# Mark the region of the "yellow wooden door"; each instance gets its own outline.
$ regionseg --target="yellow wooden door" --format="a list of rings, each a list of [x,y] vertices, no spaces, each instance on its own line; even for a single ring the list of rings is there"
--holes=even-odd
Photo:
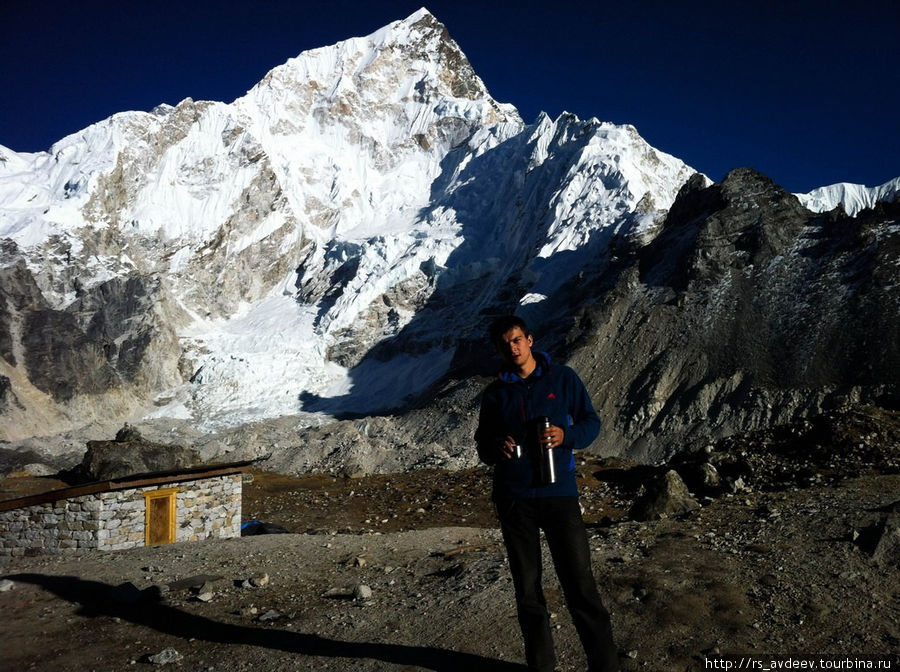
[[[146,504],[145,541],[147,546],[171,543],[175,542],[176,522],[176,488],[148,492],[144,494]]]

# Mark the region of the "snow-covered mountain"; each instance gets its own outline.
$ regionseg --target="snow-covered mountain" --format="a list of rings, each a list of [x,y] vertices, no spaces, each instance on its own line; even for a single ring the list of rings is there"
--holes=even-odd
[[[656,459],[684,445],[819,411],[845,398],[868,399],[896,393],[900,307],[896,291],[897,179],[875,190],[841,184],[794,197],[753,171],[736,171],[716,185],[677,159],[648,145],[633,127],[562,115],[525,124],[512,106],[495,101],[438,19],[423,9],[370,35],[304,53],[275,69],[233,103],[183,101],[177,105],[115,115],[32,155],[0,150],[0,439],[38,447],[29,437],[68,434],[52,446],[81,455],[84,438],[107,438],[124,419],[193,442],[206,460],[270,454],[277,469],[391,470],[415,464],[469,465],[477,393],[490,351],[482,336],[493,315],[517,310],[539,329],[540,343],[581,370],[607,426],[596,449]]]
[[[880,186],[871,188],[859,184],[842,183],[818,188],[806,194],[795,194],[801,203],[808,209],[814,212],[828,212],[840,206],[850,215],[854,216],[864,209],[873,207],[880,202],[896,202],[900,193],[900,176]]]
[[[230,104],[187,100],[149,112],[124,112],[59,141],[47,153],[19,154],[0,148],[0,237],[8,242],[3,263],[9,269],[22,259],[48,310],[74,314],[83,330],[92,320],[81,303],[126,278],[154,279],[150,342],[168,341],[165,352],[149,357],[142,349],[137,370],[123,372],[115,357],[126,334],[106,334],[107,389],[128,388],[136,412],[143,402],[155,399],[154,416],[188,418],[208,428],[306,411],[363,412],[394,405],[427,387],[446,371],[454,354],[454,339],[484,326],[481,314],[504,288],[539,313],[543,301],[616,235],[649,233],[693,170],[649,146],[632,127],[580,120],[569,114],[525,126],[513,107],[495,102],[443,26],[424,9],[371,35],[304,53],[272,71],[243,97]],[[62,414],[47,430],[87,420],[83,395],[95,396],[96,386],[65,398],[33,376],[21,357],[2,365],[16,398],[51,395],[36,405]],[[386,361],[362,358],[373,346],[405,331],[404,348]],[[33,401],[17,411],[20,427],[7,426],[7,439],[35,432]]]

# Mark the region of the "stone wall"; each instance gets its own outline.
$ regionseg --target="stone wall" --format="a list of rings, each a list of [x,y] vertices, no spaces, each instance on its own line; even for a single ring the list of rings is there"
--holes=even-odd
[[[147,519],[145,493],[174,488],[176,492],[175,542],[196,541],[212,537],[227,538],[240,536],[242,479],[241,474],[230,474],[225,476],[100,492],[0,512],[0,556],[17,556],[40,553],[55,553],[85,549],[118,550],[145,545]]]
[[[177,497],[177,541],[196,541],[208,538],[226,538],[239,537],[241,533],[241,518],[242,474],[235,474],[230,476],[208,479],[202,487],[180,490]]]
[[[45,503],[0,513],[0,555],[17,556],[39,552],[51,553],[77,549],[96,549],[98,545],[98,533],[100,526],[98,518],[101,502],[97,496],[87,495],[66,500]]]

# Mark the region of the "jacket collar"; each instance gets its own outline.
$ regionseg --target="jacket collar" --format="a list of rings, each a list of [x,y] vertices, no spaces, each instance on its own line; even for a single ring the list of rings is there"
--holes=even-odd
[[[533,354],[535,358],[537,365],[535,369],[529,377],[533,377],[538,378],[544,375],[550,368],[551,357],[547,353],[540,351],[532,350]],[[509,370],[501,370],[498,374],[498,378],[505,383],[512,384],[522,382],[524,379],[514,372]]]

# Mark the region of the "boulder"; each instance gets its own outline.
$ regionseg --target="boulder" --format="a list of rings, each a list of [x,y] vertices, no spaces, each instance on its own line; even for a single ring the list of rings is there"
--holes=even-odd
[[[87,451],[82,462],[81,469],[83,477],[88,480],[110,480],[140,474],[178,470],[201,465],[201,460],[198,451],[178,445],[162,444],[145,440],[135,428],[126,425],[117,435],[117,439],[113,441],[87,441]]]
[[[647,488],[645,494],[636,500],[631,510],[630,515],[634,520],[643,521],[653,520],[669,516],[675,516],[698,509],[700,505],[690,493],[681,478],[676,471],[670,470]]]
[[[883,567],[900,567],[900,514],[893,513],[888,516],[874,550],[873,557],[876,563]]]

